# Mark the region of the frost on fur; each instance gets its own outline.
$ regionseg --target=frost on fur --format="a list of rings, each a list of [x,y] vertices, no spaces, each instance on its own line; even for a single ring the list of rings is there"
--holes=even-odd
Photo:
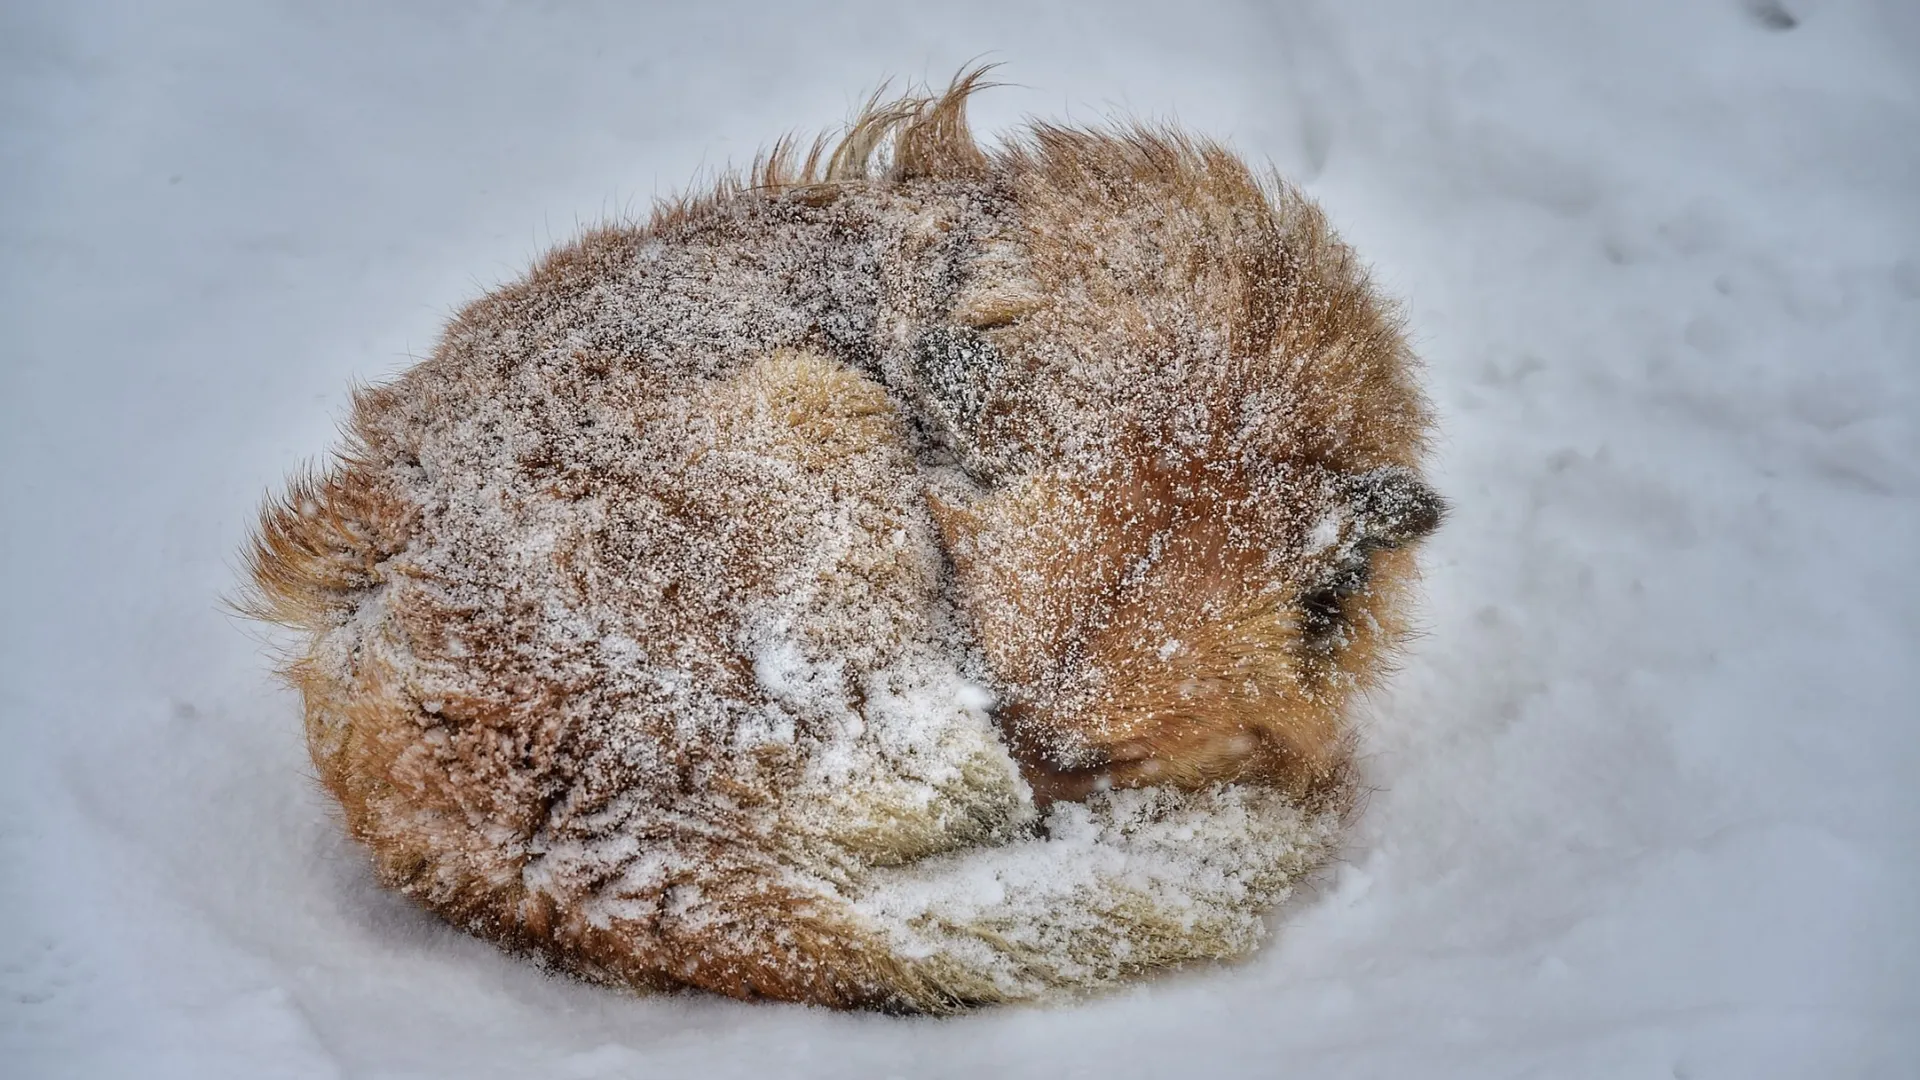
[[[1418,471],[1428,419],[1395,318],[1310,202],[1214,145],[1157,128],[1090,131],[1039,125],[992,153],[975,145],[963,118],[978,71],[936,97],[872,103],[837,144],[779,145],[748,176],[660,210],[645,227],[601,227],[459,314],[430,358],[390,384],[357,395],[347,448],[267,508],[251,555],[255,613],[305,632],[288,674],[304,695],[313,761],[385,880],[466,928],[594,979],[844,1006],[936,1011],[1091,988],[1172,963],[1242,954],[1260,938],[1262,914],[1331,849],[1351,785],[1346,704],[1382,672],[1415,571],[1409,548],[1442,513]]]

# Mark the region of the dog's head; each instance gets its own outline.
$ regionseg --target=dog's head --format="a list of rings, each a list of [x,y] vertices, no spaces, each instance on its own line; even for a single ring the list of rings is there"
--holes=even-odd
[[[1043,128],[1000,162],[1012,205],[1006,229],[987,240],[946,321],[921,333],[914,359],[927,428],[972,480],[933,497],[961,599],[1004,694],[1001,721],[1041,795],[1073,798],[1101,786],[1184,785],[1246,779],[1311,790],[1342,771],[1348,751],[1342,718],[1349,697],[1374,679],[1403,627],[1400,597],[1416,571],[1410,547],[1439,524],[1444,505],[1417,471],[1430,421],[1397,318],[1311,203],[1278,183],[1264,183],[1222,148],[1153,132],[1087,133]]]

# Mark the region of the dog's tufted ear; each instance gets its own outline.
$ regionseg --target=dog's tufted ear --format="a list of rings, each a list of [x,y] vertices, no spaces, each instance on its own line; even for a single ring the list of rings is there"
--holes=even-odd
[[[1380,548],[1396,548],[1423,538],[1439,526],[1447,510],[1446,502],[1412,470],[1401,466],[1385,466],[1346,478],[1344,495],[1359,544]]]

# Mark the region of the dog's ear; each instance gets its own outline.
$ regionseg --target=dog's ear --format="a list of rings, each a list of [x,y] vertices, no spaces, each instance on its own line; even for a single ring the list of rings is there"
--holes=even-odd
[[[928,405],[944,425],[956,432],[966,431],[978,419],[999,381],[1004,363],[998,352],[984,334],[977,330],[961,326],[941,325],[927,329],[920,335],[915,348],[915,372]]]
[[[945,450],[976,484],[992,486],[1002,478],[1007,465],[992,452],[993,440],[986,436],[987,420],[1002,386],[1008,363],[986,334],[964,326],[938,325],[923,331],[914,345],[913,361],[918,390],[914,418],[923,433]]]
[[[1364,545],[1381,548],[1396,548],[1420,539],[1437,529],[1448,509],[1445,501],[1412,470],[1401,466],[1387,466],[1351,476],[1346,481],[1345,499],[1353,520],[1358,541]]]

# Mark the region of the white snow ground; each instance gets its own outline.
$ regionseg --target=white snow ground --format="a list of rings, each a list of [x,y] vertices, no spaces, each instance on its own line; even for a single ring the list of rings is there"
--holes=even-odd
[[[0,516],[0,1073],[10,1077],[788,1076],[1833,1077],[1920,1075],[1920,27],[1912,0],[1182,4],[962,4],[422,5],[133,2],[0,5]],[[217,607],[258,498],[290,468],[328,446],[350,380],[386,376],[429,347],[445,313],[591,219],[632,210],[790,129],[834,122],[884,73],[939,79],[984,52],[1021,84],[980,97],[974,117],[989,132],[1026,114],[1174,116],[1283,167],[1317,196],[1411,310],[1446,429],[1437,476],[1458,509],[1430,549],[1429,631],[1373,711],[1373,799],[1349,864],[1284,916],[1278,940],[1249,964],[1178,975],[1085,1004],[918,1021],[682,997],[636,998],[545,977],[378,891],[305,775],[294,696],[272,683],[258,634]]]

